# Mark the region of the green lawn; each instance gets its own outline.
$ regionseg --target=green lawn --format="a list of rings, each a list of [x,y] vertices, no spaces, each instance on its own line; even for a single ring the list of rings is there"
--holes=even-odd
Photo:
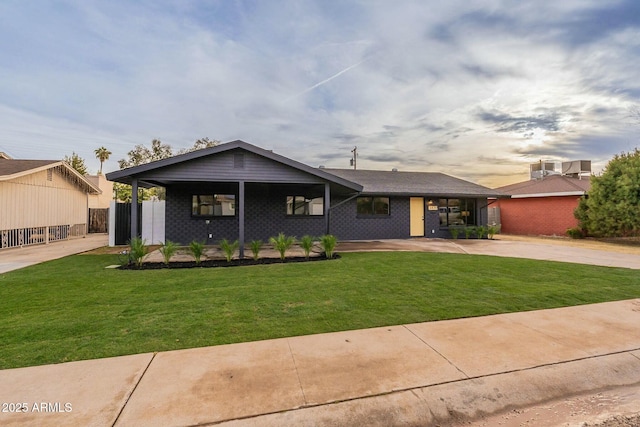
[[[530,260],[453,254],[396,252],[392,253],[349,253],[334,261],[213,269],[129,271],[110,270],[103,267],[117,262],[115,255],[77,255],[0,275],[0,369],[137,353],[159,351],[352,329],[584,304],[640,297],[640,272],[632,270]]]

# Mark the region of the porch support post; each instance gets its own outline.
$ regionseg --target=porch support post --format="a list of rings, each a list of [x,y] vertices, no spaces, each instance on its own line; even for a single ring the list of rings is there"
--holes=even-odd
[[[134,178],[131,183],[132,190],[131,205],[131,216],[130,218],[131,222],[130,226],[131,232],[131,241],[138,236],[138,229],[137,231],[138,225],[138,180]]]
[[[325,184],[324,199],[324,208],[325,224],[326,234],[330,234],[330,201],[331,203],[330,185],[327,181]]]
[[[238,217],[239,215],[239,254],[240,260],[244,258],[245,229],[245,185],[244,181],[240,181],[239,184]]]

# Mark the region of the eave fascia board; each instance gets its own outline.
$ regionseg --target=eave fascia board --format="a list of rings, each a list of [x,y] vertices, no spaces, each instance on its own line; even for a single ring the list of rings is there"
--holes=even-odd
[[[521,194],[515,195],[511,195],[511,199],[528,198],[554,197],[573,196],[583,196],[587,193],[584,191],[569,191],[567,192],[561,192],[543,193]]]

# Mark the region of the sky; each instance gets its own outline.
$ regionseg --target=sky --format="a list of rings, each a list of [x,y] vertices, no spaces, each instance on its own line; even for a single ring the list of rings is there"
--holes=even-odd
[[[60,159],[76,151],[93,174],[100,168],[93,151],[103,145],[112,152],[103,172],[113,171],[132,148],[159,139],[177,151],[204,137],[225,142],[240,139],[312,166],[348,168],[352,149],[357,146],[359,169],[445,172],[492,188],[529,179],[529,163],[592,160],[593,172],[598,173],[615,154],[631,151],[639,145],[640,120],[631,114],[640,104],[640,0],[511,0],[397,0],[238,1],[230,0],[76,0],[0,0],[0,149],[13,157],[27,159]]]

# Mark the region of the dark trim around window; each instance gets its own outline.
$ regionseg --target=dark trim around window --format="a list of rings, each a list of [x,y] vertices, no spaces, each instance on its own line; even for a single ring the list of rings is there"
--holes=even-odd
[[[390,216],[390,197],[378,196],[363,196],[356,199],[356,209],[357,217],[386,217]]]
[[[192,194],[191,216],[195,218],[232,218],[236,216],[236,194]]]
[[[287,217],[311,217],[309,216],[317,217],[324,216],[324,198],[322,197],[309,198],[305,196],[298,195],[286,196],[286,213]]]

